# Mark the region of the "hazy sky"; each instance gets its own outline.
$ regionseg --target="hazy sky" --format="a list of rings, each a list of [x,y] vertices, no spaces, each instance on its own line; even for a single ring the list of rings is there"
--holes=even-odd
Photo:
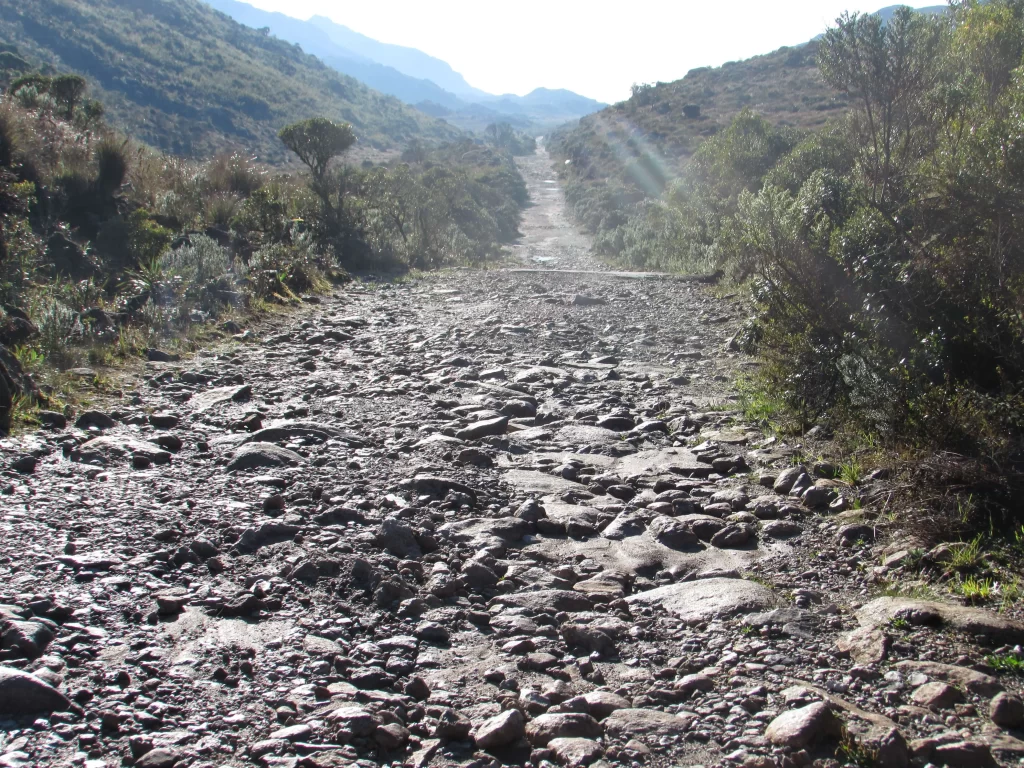
[[[599,3],[574,0],[363,0],[346,4],[336,0],[244,0],[252,5],[303,19],[319,14],[380,41],[418,48],[447,62],[472,85],[489,92],[524,94],[537,87],[566,88],[610,103],[628,97],[631,83],[676,80],[695,67],[720,64],[804,42],[822,32],[843,10],[872,12],[896,0],[678,0],[633,0]],[[942,4],[943,0],[907,1],[913,7]]]

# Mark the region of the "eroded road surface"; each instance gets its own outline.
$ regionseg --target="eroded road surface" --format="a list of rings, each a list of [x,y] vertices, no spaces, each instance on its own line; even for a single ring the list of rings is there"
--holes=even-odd
[[[821,464],[793,466],[794,450],[742,423],[731,382],[749,363],[726,348],[743,317],[740,307],[686,281],[613,274],[590,259],[586,238],[571,228],[545,154],[522,161],[533,199],[516,253],[523,270],[456,271],[404,284],[356,286],[241,340],[182,363],[151,363],[136,385],[102,410],[4,443],[0,542],[0,766],[398,766],[698,765],[801,766],[834,753],[842,728],[850,748],[887,766],[1016,764],[1023,744],[994,723],[1020,725],[1019,680],[977,671],[986,654],[1024,641],[1024,627],[989,612],[880,595],[879,583],[898,579],[910,542],[890,542],[869,512],[847,510],[856,495]]]

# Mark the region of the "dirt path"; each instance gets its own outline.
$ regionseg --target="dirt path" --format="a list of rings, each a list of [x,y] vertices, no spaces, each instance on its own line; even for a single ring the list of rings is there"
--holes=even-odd
[[[0,579],[0,765],[189,766],[461,765],[467,768],[559,764],[802,766],[836,752],[836,711],[864,754],[881,748],[885,764],[982,765],[991,750],[1003,764],[1015,764],[1022,745],[990,722],[988,704],[998,688],[1020,689],[1016,678],[992,679],[972,668],[998,647],[1024,642],[1024,628],[996,616],[874,596],[899,573],[899,547],[882,549],[883,528],[841,508],[854,492],[822,477],[826,466],[791,468],[795,448],[766,438],[740,420],[731,381],[745,362],[724,348],[742,318],[737,308],[684,281],[628,278],[605,271],[586,252],[586,239],[570,227],[543,154],[522,162],[536,205],[527,211],[519,257],[548,272],[458,271],[400,285],[355,287],[249,343],[236,342],[183,364],[150,364],[147,375],[113,407],[71,425],[3,442]]]
[[[529,268],[576,269],[599,271],[606,270],[590,253],[590,239],[575,228],[568,213],[563,193],[551,166],[551,160],[542,143],[535,155],[517,159],[517,165],[529,189],[531,205],[525,211],[521,228],[523,236],[519,244],[513,248],[514,254]]]

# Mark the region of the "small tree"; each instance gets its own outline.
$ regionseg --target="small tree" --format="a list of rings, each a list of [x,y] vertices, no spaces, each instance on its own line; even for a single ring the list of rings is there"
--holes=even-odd
[[[322,117],[317,117],[287,126],[280,131],[279,138],[310,170],[316,184],[322,187],[330,162],[335,158],[347,151],[357,140],[350,124],[338,123]]]
[[[69,120],[73,117],[75,109],[81,102],[87,90],[87,81],[81,76],[68,74],[55,77],[50,82],[50,93],[54,99],[64,110],[65,118]]]
[[[883,208],[890,207],[898,193],[898,180],[921,152],[916,141],[930,121],[928,97],[939,73],[938,61],[943,39],[943,22],[902,6],[896,10],[887,24],[878,15],[846,14],[837,19],[837,26],[827,31],[819,46],[819,67],[826,83],[858,103],[861,109],[856,122],[863,151],[862,164],[867,174],[872,203]]]

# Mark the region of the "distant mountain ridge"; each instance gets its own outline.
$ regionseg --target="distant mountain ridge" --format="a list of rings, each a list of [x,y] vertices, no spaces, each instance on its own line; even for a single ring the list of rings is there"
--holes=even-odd
[[[361,55],[368,60],[397,70],[405,75],[428,81],[457,96],[472,101],[491,96],[487,93],[468,84],[461,74],[454,71],[450,65],[417,49],[380,42],[354,31],[323,16],[314,16],[306,23],[320,27],[335,44]]]
[[[918,13],[931,14],[939,14],[949,12],[949,7],[941,5],[913,9]],[[903,5],[894,5],[880,9],[874,13],[886,21],[891,19],[894,13],[899,8]]]
[[[316,56],[329,66],[359,80],[373,88],[463,127],[478,129],[489,122],[505,120],[524,128],[532,123],[551,124],[574,120],[604,108],[605,104],[569,91],[539,88],[523,97],[512,94],[494,95],[473,87],[447,63],[416,49],[377,41],[322,16],[303,21],[275,12],[263,11],[239,0],[205,0],[209,5],[244,25],[263,30]]]

